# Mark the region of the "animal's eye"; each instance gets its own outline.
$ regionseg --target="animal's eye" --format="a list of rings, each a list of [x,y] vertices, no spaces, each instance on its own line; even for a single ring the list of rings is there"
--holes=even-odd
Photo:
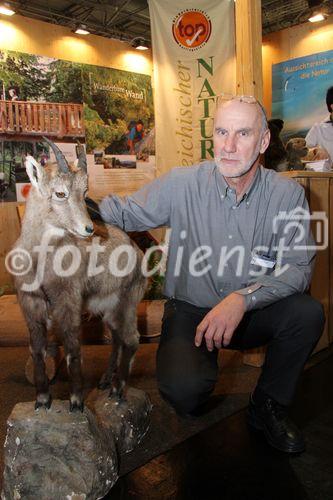
[[[66,194],[63,192],[55,192],[56,197],[61,199],[66,198]]]

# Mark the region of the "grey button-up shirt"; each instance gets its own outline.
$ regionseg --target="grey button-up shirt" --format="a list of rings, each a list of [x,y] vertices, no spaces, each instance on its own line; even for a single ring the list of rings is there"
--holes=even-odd
[[[308,207],[303,188],[294,181],[283,177],[271,170],[259,167],[252,183],[240,201],[236,199],[236,192],[230,188],[214,163],[209,161],[190,167],[176,168],[148,184],[132,195],[125,197],[111,195],[103,199],[100,205],[101,215],[107,223],[115,224],[126,231],[141,231],[162,226],[171,228],[165,284],[165,295],[189,302],[200,307],[212,307],[233,291],[246,295],[247,310],[261,308],[282,298],[297,292],[304,292],[309,286],[315,253],[310,231]],[[298,220],[301,226],[295,227],[295,209],[301,211]]]

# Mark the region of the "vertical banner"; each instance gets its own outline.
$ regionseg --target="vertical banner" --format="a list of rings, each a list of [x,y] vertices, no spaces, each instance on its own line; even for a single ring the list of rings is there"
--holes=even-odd
[[[235,44],[234,0],[203,0],[200,4],[200,9],[195,7],[193,0],[185,0],[181,2],[174,0],[149,0],[152,36],[154,68],[154,91],[156,138],[156,161],[158,174],[164,173],[174,166],[189,166],[199,161],[213,158],[213,119],[215,108],[216,96],[223,92],[234,93],[236,77]]]

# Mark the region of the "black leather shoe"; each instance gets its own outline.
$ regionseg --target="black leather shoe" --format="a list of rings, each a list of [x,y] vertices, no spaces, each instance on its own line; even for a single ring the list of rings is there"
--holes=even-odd
[[[301,432],[293,422],[288,417],[286,407],[281,405],[271,398],[267,398],[263,404],[259,406],[254,403],[251,395],[249,406],[247,412],[247,422],[250,427],[263,432],[268,443],[273,447],[281,451],[289,453],[302,453],[305,449],[305,443]]]

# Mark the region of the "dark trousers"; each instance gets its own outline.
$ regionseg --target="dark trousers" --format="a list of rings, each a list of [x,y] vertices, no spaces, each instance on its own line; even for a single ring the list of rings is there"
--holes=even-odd
[[[234,334],[228,348],[242,350],[267,345],[265,361],[256,391],[270,397],[284,405],[289,405],[292,400],[298,380],[305,363],[321,335],[323,330],[325,319],[322,305],[309,295],[294,294],[262,309],[245,313],[244,317]],[[204,341],[200,347],[194,346],[194,339],[197,326],[210,309],[200,308],[186,302],[171,299],[166,302],[162,324],[161,338],[157,354],[157,377],[159,389],[165,399],[169,401],[179,413],[190,413],[206,402],[214,387],[218,377],[217,348],[209,352]]]

